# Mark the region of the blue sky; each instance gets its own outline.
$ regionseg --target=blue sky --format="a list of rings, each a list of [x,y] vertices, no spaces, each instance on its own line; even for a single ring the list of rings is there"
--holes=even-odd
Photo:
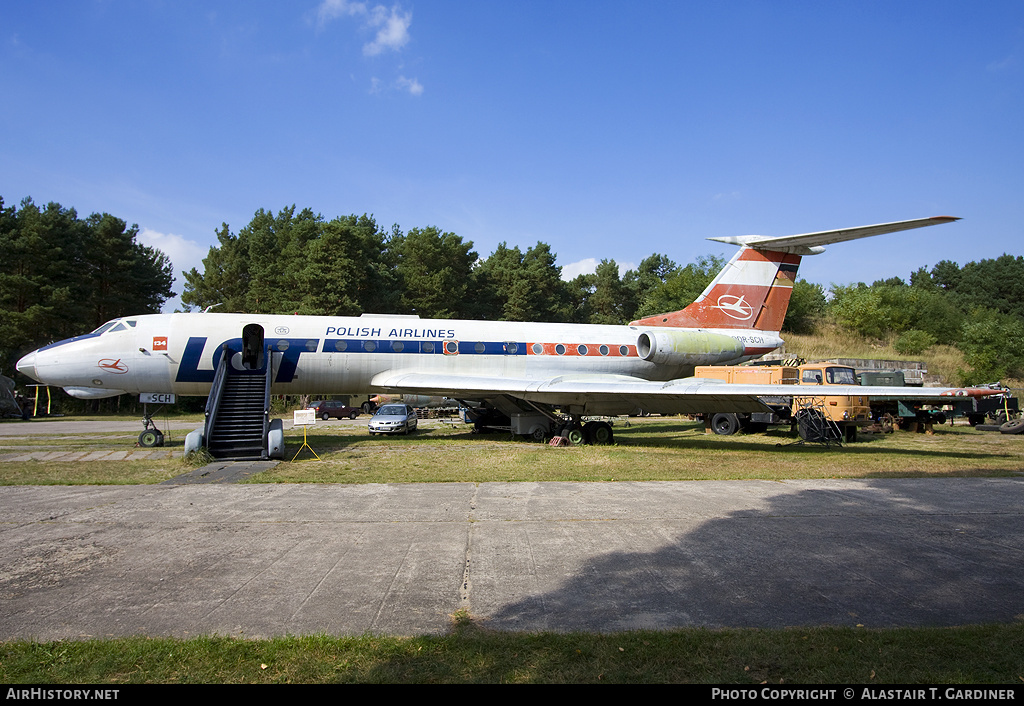
[[[539,240],[550,244],[568,275],[606,258],[631,266],[657,251],[684,265],[701,255],[733,252],[705,237],[748,234],[781,235],[937,215],[961,216],[959,223],[838,245],[803,263],[802,277],[826,285],[901,276],[944,259],[960,262],[1021,253],[1024,212],[1024,2],[653,2],[436,0],[390,4],[336,0],[293,2],[82,1],[32,3],[0,0],[0,195],[9,206],[26,197],[76,208],[81,216],[103,210],[140,226],[144,241],[166,250],[178,270],[199,266],[223,221],[237,233],[259,208],[309,207],[325,216],[370,213],[386,228],[436,227],[457,233],[485,257],[502,241],[527,249]]]

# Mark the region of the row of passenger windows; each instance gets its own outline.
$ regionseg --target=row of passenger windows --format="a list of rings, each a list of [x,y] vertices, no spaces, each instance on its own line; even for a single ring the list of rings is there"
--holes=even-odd
[[[597,347],[598,353],[603,356],[607,356],[612,352],[608,345],[603,344]],[[576,347],[578,355],[584,356],[589,354],[589,347],[585,344],[580,344]],[[539,343],[533,343],[532,350],[535,355],[542,355],[544,352],[544,345]],[[569,351],[565,345],[560,343],[555,345],[555,351],[557,355],[564,355]],[[628,355],[628,346],[622,345],[618,347],[619,355],[624,356]]]
[[[514,355],[519,353],[518,343],[513,342],[506,342],[501,346],[491,345],[492,353]],[[325,342],[324,351],[333,350],[339,352],[344,352],[350,350],[350,342],[343,340]],[[446,341],[441,343],[443,352],[449,354],[456,354],[460,352],[459,341]],[[419,342],[419,351],[423,353],[435,353],[435,343],[430,341]],[[377,342],[372,340],[362,341],[361,350],[368,352],[374,352],[377,348]],[[402,341],[391,341],[391,351],[399,353],[406,351],[406,343]],[[488,345],[483,342],[476,342],[473,346],[473,351],[477,354],[483,354],[488,352]],[[534,343],[531,348],[531,352],[536,355],[542,355],[546,352],[544,344]],[[597,352],[602,356],[607,356],[611,354],[612,350],[608,345],[602,344],[597,347]],[[569,352],[569,348],[564,344],[555,344],[554,350],[557,355],[564,355]],[[590,348],[585,344],[578,344],[576,350],[578,355],[584,356],[590,354]],[[618,349],[619,356],[628,356],[629,348],[622,344]],[[278,341],[278,348],[284,350],[287,346],[287,341]]]

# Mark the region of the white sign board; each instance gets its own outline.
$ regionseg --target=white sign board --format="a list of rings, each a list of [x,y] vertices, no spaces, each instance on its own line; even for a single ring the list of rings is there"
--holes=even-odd
[[[293,424],[295,426],[300,426],[315,425],[316,421],[316,409],[303,409],[294,411]]]
[[[140,402],[145,403],[167,404],[171,404],[175,402],[175,395],[172,393],[140,393]]]

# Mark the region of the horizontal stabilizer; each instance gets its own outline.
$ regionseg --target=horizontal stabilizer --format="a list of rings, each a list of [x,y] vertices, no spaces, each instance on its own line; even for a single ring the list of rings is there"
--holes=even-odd
[[[956,217],[939,216],[934,217],[857,227],[778,237],[755,235],[719,237],[707,238],[709,240],[758,249],[802,255],[817,254],[824,251],[822,246],[882,234],[953,222],[961,219]]]

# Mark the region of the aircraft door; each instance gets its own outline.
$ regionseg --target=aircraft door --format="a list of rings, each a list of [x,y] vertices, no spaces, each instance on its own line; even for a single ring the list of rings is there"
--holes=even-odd
[[[141,392],[171,392],[173,388],[173,380],[177,367],[176,357],[170,353],[169,344],[175,341],[175,335],[161,318],[158,327],[149,326],[134,320],[126,319],[126,323],[132,328],[132,338],[124,342],[133,344],[129,349],[126,344],[123,349],[126,356],[122,361],[130,371],[124,377],[129,378],[133,384],[126,384],[124,388]]]
[[[241,360],[243,369],[258,370],[263,368],[265,355],[264,328],[258,324],[247,324],[242,331],[242,349]]]

